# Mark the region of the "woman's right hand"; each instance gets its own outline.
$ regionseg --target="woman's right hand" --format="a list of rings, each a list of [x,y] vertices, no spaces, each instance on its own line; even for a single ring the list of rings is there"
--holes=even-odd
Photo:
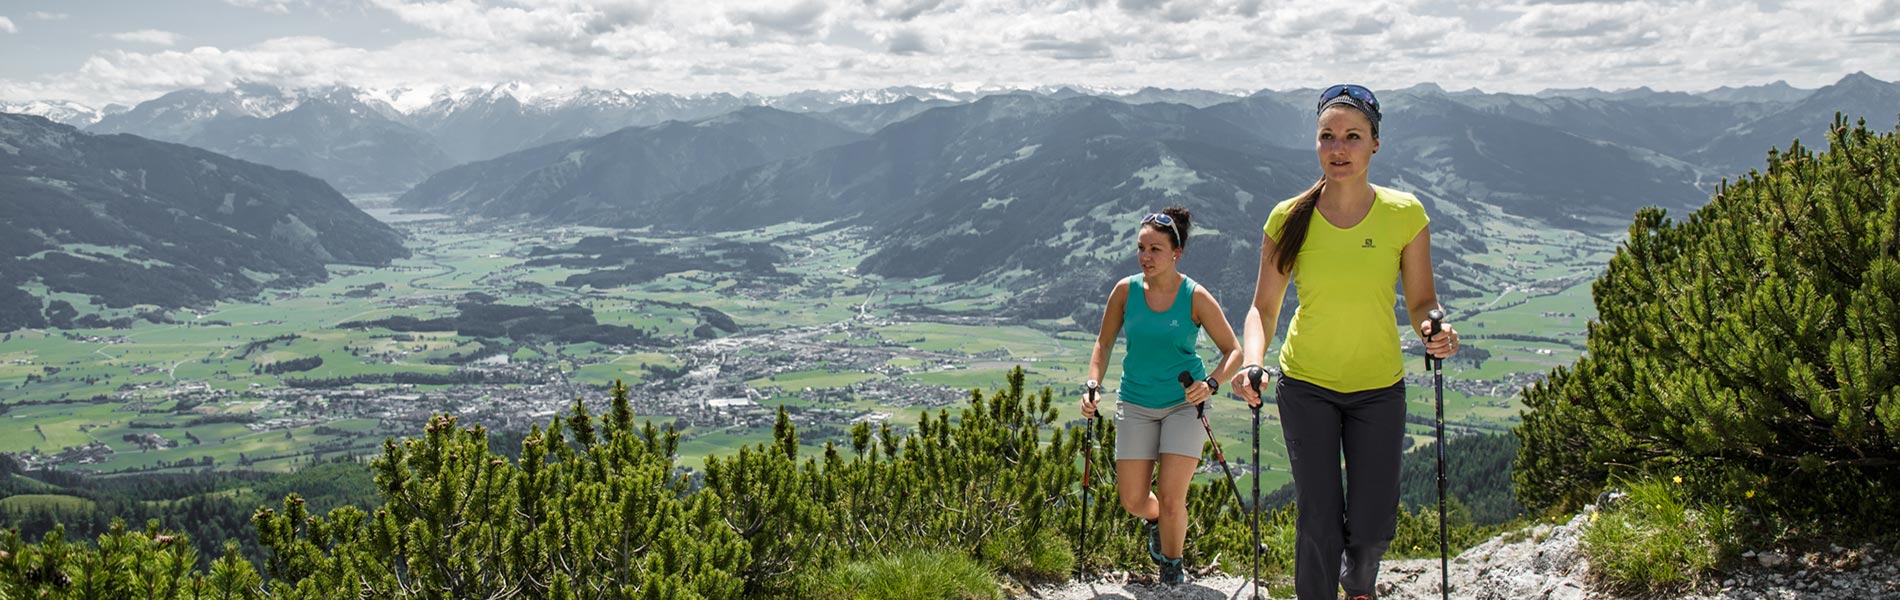
[[[1093,381],[1085,383],[1084,394],[1081,403],[1081,412],[1085,419],[1092,419],[1096,417],[1097,405],[1099,402],[1099,384]]]
[[[1258,408],[1263,401],[1260,395],[1253,389],[1251,380],[1248,372],[1254,368],[1258,368],[1262,371],[1261,384],[1264,388],[1271,380],[1271,371],[1258,367],[1240,369],[1230,380],[1230,386],[1240,398],[1246,401],[1250,408]]]

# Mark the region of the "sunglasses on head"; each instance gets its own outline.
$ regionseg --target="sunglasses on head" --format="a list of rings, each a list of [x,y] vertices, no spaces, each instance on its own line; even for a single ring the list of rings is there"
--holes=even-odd
[[[1330,87],[1323,91],[1317,104],[1318,110],[1323,110],[1327,102],[1342,96],[1346,96],[1364,103],[1371,107],[1376,113],[1381,110],[1378,101],[1372,92],[1365,87],[1353,84],[1339,84]]]
[[[1169,215],[1161,213],[1155,213],[1147,216],[1142,220],[1142,224],[1152,223],[1156,223],[1169,228],[1175,244],[1179,248],[1181,239],[1179,230],[1174,221]]]

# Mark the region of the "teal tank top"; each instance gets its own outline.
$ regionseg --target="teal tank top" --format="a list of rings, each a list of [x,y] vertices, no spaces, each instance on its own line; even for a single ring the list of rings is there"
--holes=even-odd
[[[1145,299],[1142,276],[1129,276],[1129,295],[1125,304],[1123,327],[1126,349],[1121,372],[1119,399],[1149,408],[1168,408],[1185,402],[1183,387],[1178,380],[1178,374],[1185,370],[1197,380],[1206,378],[1205,366],[1195,349],[1199,328],[1192,318],[1192,298],[1196,284],[1184,275],[1179,291],[1167,310],[1159,312],[1150,309]]]

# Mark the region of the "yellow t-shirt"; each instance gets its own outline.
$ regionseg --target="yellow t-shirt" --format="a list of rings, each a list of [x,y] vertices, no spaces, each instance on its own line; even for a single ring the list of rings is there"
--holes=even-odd
[[[1315,210],[1292,274],[1299,304],[1289,326],[1278,362],[1286,375],[1344,393],[1388,387],[1404,377],[1395,306],[1402,249],[1430,222],[1422,205],[1413,194],[1374,186],[1376,199],[1363,221],[1347,229],[1336,227]],[[1264,228],[1267,235],[1276,241],[1293,206],[1299,201],[1298,197],[1279,202]]]

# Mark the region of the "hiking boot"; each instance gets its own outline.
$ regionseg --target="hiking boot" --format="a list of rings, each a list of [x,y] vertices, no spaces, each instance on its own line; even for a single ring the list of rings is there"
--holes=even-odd
[[[1158,564],[1164,564],[1167,560],[1162,551],[1159,529],[1159,525],[1157,520],[1144,520],[1144,526],[1148,542],[1148,548],[1151,560]]]
[[[1160,583],[1164,585],[1179,585],[1184,583],[1184,569],[1181,558],[1170,559],[1163,559],[1160,563]]]

